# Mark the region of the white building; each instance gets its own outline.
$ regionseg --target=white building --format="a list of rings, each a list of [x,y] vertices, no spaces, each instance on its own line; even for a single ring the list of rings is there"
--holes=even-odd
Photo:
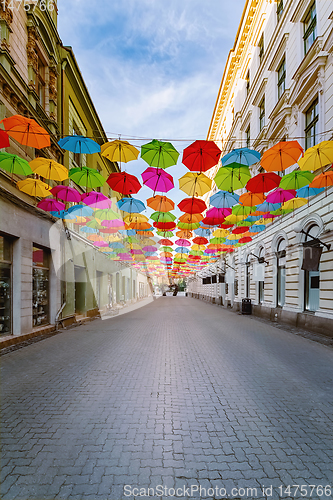
[[[229,53],[208,134],[208,139],[215,141],[222,150],[223,155],[235,148],[247,146],[263,153],[267,149],[282,140],[297,140],[305,149],[324,140],[333,140],[333,4],[331,0],[246,0],[245,5],[233,49]],[[213,268],[206,275],[215,274],[222,270],[220,283],[203,285],[201,277],[190,283],[189,292],[240,310],[243,298],[251,298],[254,314],[332,335],[333,303],[333,204],[333,187],[309,199],[309,203],[292,213],[281,217],[244,247],[240,248],[219,263],[219,269]],[[316,237],[329,247],[323,246],[319,271],[305,271],[301,269],[305,250],[304,243],[312,237]],[[262,171],[259,164],[253,166],[253,175]]]

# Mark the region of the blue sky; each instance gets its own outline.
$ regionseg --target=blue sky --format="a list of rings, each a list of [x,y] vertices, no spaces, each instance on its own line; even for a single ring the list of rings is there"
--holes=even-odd
[[[72,46],[81,71],[108,137],[122,137],[139,146],[153,139],[170,140],[180,152],[195,139],[206,139],[209,126],[228,53],[233,45],[243,9],[246,0],[234,0],[229,2],[225,0],[124,0],[58,0],[58,29],[64,45]],[[127,170],[137,176],[148,166],[142,161],[128,163]],[[179,164],[167,170],[175,179],[186,173],[187,169]],[[140,193],[140,198],[151,196],[151,190],[144,188]],[[186,195],[176,195],[176,188],[168,193],[177,201]]]

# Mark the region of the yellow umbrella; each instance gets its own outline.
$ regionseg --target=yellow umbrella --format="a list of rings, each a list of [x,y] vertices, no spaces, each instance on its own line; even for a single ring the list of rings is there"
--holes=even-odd
[[[39,175],[46,179],[50,179],[61,182],[68,178],[68,172],[67,168],[62,165],[51,159],[43,158],[36,158],[29,163],[31,168],[34,173]]]
[[[310,170],[315,171],[333,163],[333,141],[322,141],[322,142],[314,146],[307,149],[304,154],[304,157],[297,162],[301,170]]]
[[[283,203],[281,207],[283,211],[284,209],[289,210],[291,209],[294,210],[306,204],[307,204],[308,200],[304,198],[293,198]]]
[[[213,232],[213,236],[216,237],[225,237],[229,235],[230,234],[228,230],[224,229],[219,229],[221,228],[217,229]]]
[[[205,250],[206,246],[207,245],[202,245],[194,244],[193,246],[192,244],[191,250],[196,251],[198,251]]]
[[[246,215],[238,215],[230,214],[232,215],[228,215],[225,219],[225,222],[232,224],[234,224],[242,220],[248,216]]]
[[[194,196],[198,197],[203,195],[211,190],[212,183],[212,179],[208,178],[205,174],[201,173],[192,172],[188,172],[183,176],[179,179],[179,188],[191,197]]]
[[[256,225],[265,225],[271,223],[275,221],[275,218],[263,218],[261,219],[260,219],[254,223],[254,227]]]
[[[36,198],[39,197],[43,198],[49,196],[50,196],[50,187],[45,183],[40,180],[28,178],[17,182],[17,186],[19,190],[27,194]]]
[[[136,213],[132,213],[124,218],[124,222],[129,223],[131,223],[148,222],[148,217],[147,217],[142,214]]]
[[[116,162],[124,162],[126,163],[133,160],[137,159],[139,154],[139,150],[134,146],[127,141],[117,140],[113,140],[115,141],[105,143],[101,147],[101,155],[107,158],[111,161]]]
[[[236,240],[240,239],[241,236],[238,234],[229,234],[228,236],[228,240],[233,241],[231,240]]]

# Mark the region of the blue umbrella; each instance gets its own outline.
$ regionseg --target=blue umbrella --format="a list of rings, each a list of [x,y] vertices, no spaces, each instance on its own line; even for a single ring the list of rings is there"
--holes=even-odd
[[[253,223],[261,219],[261,216],[248,216],[247,218],[242,221],[244,222],[248,222]]]
[[[99,144],[92,140],[86,137],[78,135],[68,136],[63,138],[58,141],[58,143],[61,148],[74,153],[87,154],[91,154],[101,152],[101,148]]]
[[[276,210],[280,208],[282,204],[280,203],[270,203],[266,201],[256,206],[258,211],[266,212],[270,212]]]
[[[199,228],[195,230],[194,229],[194,233],[198,235],[198,236],[205,237],[210,237],[211,233],[211,230],[209,229]]]
[[[120,242],[110,242],[109,245],[110,248],[124,248],[124,245]]]
[[[175,252],[180,253],[186,253],[186,254],[190,253],[190,250],[188,248],[184,247],[177,247],[175,250]]]
[[[236,194],[227,192],[228,191],[219,191],[214,194],[214,195],[210,197],[210,204],[216,208],[229,208],[233,206],[238,203],[240,197]]]
[[[72,214],[70,214],[67,210],[63,210],[58,212],[54,211],[50,212],[50,214],[57,218],[64,219],[74,220],[76,219],[76,215]]]
[[[157,253],[155,252],[144,252],[144,255],[147,256],[157,256]]]
[[[123,198],[117,202],[117,205],[119,209],[125,212],[132,213],[139,213],[145,210],[146,208],[145,204],[140,200],[132,198]]]
[[[249,231],[250,232],[254,233],[255,232],[260,232],[266,229],[266,226],[264,225],[255,225],[251,226],[251,227]]]
[[[299,197],[304,197],[304,198],[313,196],[322,192],[325,191],[325,188],[310,188],[309,186],[305,186],[301,188],[299,188],[296,192],[296,196]]]
[[[94,211],[91,207],[84,205],[79,204],[71,207],[67,209],[68,213],[74,214],[75,216],[88,217],[92,215],[93,215]]]
[[[95,234],[98,233],[98,230],[87,226],[83,226],[85,227],[80,228],[80,231],[87,233]]]
[[[260,161],[261,155],[258,151],[252,150],[248,148],[241,148],[233,150],[222,158],[222,165],[225,166],[235,162],[240,164],[249,166]]]
[[[120,233],[126,236],[134,236],[136,234],[136,230],[134,229],[130,229],[132,230],[119,230],[119,234]]]

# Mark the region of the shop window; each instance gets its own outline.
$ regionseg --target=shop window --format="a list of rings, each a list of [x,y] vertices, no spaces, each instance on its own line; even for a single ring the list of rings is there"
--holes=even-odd
[[[258,255],[258,261],[257,266],[262,266],[264,267],[259,270],[261,271],[262,269],[263,273],[260,273],[260,274],[259,278],[264,278],[264,269],[265,264],[264,262],[265,252],[263,247],[261,247],[259,252]],[[258,303],[261,304],[264,302],[264,279],[259,279],[258,281]]]
[[[238,289],[239,289],[238,285],[238,281],[236,278],[234,281],[234,295],[237,296],[238,296]]]
[[[316,6],[315,1],[309,9],[307,14],[303,22],[304,36],[303,34],[304,46],[304,54],[306,55],[314,42],[317,36],[317,29],[316,10]]]
[[[250,262],[249,257],[248,255],[246,262],[246,267],[245,286],[245,290],[246,298],[250,298]]]
[[[49,272],[50,252],[34,244],[33,249],[33,326],[36,327],[49,323]]]
[[[277,307],[283,307],[285,303],[285,283],[286,261],[286,240],[281,239],[278,244],[276,253],[277,263]]]
[[[262,33],[261,37],[258,44],[259,50],[259,64],[261,64],[264,56],[264,34]]]
[[[305,150],[312,146],[316,145],[317,141],[318,129],[317,131],[318,125],[319,116],[318,107],[318,98],[316,98],[307,110],[305,114]]]
[[[261,131],[265,125],[265,97],[264,95],[259,105],[259,130]]]
[[[304,310],[314,312],[319,309],[320,281],[320,259],[322,251],[322,247],[313,239],[317,237],[319,233],[319,228],[317,224],[313,224],[306,232],[303,250],[303,263],[302,267],[304,270]]]
[[[277,17],[278,23],[283,13],[284,7],[283,0],[278,0],[277,5]]]
[[[284,58],[279,67],[277,71],[278,79],[278,84],[277,82],[278,90],[278,99],[280,99],[285,90],[286,73],[286,69],[285,58]]]
[[[12,318],[11,297],[11,290],[12,286],[11,282],[12,264],[12,243],[10,238],[0,235],[0,334],[11,335],[11,322]]]

